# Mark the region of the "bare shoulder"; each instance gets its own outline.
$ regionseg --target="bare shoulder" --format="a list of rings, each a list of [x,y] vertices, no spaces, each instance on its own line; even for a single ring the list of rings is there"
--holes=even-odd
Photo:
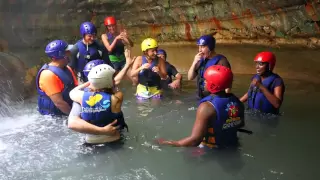
[[[123,100],[123,93],[120,91],[117,92],[111,96],[113,102],[122,102]]]
[[[142,61],[142,56],[138,56],[136,60],[137,61]]]
[[[138,64],[141,65],[142,63],[142,56],[138,56],[135,61],[134,64]]]
[[[204,116],[211,116],[215,114],[216,112],[214,107],[211,103],[207,101],[208,102],[204,102],[200,104],[197,110],[197,114],[200,114]]]
[[[218,63],[218,65],[221,65],[231,69],[231,66],[228,60],[226,60],[228,59],[224,57],[220,59]]]

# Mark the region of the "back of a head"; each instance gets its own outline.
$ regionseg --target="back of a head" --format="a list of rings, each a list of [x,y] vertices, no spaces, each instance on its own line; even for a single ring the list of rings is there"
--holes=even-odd
[[[88,75],[88,81],[90,82],[91,86],[97,89],[113,88],[114,83],[113,76],[115,72],[115,71],[112,67],[107,64],[101,64],[92,68]]]
[[[207,89],[211,94],[219,92],[231,87],[233,79],[233,75],[232,70],[224,66],[219,65],[215,65],[208,68],[207,69],[204,74],[204,77],[206,81],[206,87]]]
[[[95,59],[97,60],[92,60],[88,62],[85,66],[83,70],[84,75],[87,77],[88,77],[88,75],[92,68],[93,68],[98,65],[102,64],[106,64],[105,63],[104,61],[100,59]]]

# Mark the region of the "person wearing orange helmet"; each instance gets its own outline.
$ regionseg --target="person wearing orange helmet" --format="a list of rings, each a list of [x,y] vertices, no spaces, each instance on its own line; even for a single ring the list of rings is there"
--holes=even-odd
[[[202,99],[199,104],[196,115],[196,119],[190,136],[177,141],[158,139],[158,143],[175,146],[198,146],[202,148],[213,148],[234,147],[238,145],[237,131],[244,126],[244,105],[236,96],[230,93],[226,93],[225,89],[230,88],[233,80],[233,74],[230,68],[220,65],[215,65],[208,67],[204,73],[204,79],[205,89],[211,93]]]
[[[104,45],[108,51],[109,53],[109,58],[113,65],[116,71],[120,71],[124,66],[126,62],[125,59],[124,50],[125,46],[129,46],[132,47],[133,43],[128,36],[125,30],[124,31],[119,33],[119,32],[116,25],[116,20],[114,17],[110,16],[106,17],[104,21],[104,25],[106,26],[106,33],[101,35],[101,38]]]
[[[285,90],[284,80],[277,74],[273,72],[276,62],[276,58],[274,54],[270,52],[262,52],[258,53],[254,59],[254,61],[256,64],[256,68],[257,74],[254,75],[251,80],[252,80],[248,92],[239,99],[243,102],[248,102],[248,109],[255,109],[265,113],[278,114],[282,103]]]

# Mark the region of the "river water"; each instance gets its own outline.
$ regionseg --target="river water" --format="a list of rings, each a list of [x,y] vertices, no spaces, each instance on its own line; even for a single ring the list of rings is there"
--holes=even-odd
[[[200,179],[207,180],[211,179],[228,180],[238,179],[251,180],[263,180],[276,179],[290,180],[301,179],[316,180],[320,177],[317,172],[317,166],[320,159],[318,153],[320,151],[318,127],[320,123],[317,113],[320,107],[319,96],[320,85],[317,78],[319,73],[317,51],[309,50],[305,52],[294,49],[273,49],[280,57],[276,69],[279,74],[284,76],[286,86],[285,99],[281,109],[282,115],[278,117],[269,117],[246,111],[246,127],[254,132],[252,135],[239,134],[241,146],[236,150],[204,152],[196,148],[177,148],[157,145],[154,140],[158,138],[178,139],[189,135],[194,122],[197,105],[195,97],[195,81],[184,82],[182,92],[166,92],[165,97],[160,103],[152,102],[137,102],[133,95],[136,89],[130,86],[128,81],[124,81],[121,88],[125,95],[123,109],[130,131],[124,133],[123,143],[106,146],[89,147],[83,146],[83,134],[73,132],[66,127],[66,119],[55,119],[37,114],[36,107],[36,97],[13,103],[5,103],[7,113],[1,113],[0,140],[0,180],[7,180],[61,180],[99,179],[118,180],[189,180]],[[236,74],[232,91],[239,97],[247,91],[251,75],[246,75],[254,72],[254,68],[251,58],[262,48],[231,47],[227,46],[217,49],[228,57]],[[192,57],[197,49],[193,47],[187,47],[183,50],[177,47],[167,47],[170,61],[174,64],[184,73],[191,64]],[[300,66],[299,57],[305,57]],[[135,48],[134,53],[139,52]]]

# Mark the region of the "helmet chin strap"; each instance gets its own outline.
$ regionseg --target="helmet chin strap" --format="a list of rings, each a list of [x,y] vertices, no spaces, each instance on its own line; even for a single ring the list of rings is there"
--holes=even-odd
[[[152,59],[145,51],[145,55],[147,59],[148,60],[152,60]]]
[[[204,58],[206,59],[210,57],[212,52],[210,49],[208,52],[208,57]]]

